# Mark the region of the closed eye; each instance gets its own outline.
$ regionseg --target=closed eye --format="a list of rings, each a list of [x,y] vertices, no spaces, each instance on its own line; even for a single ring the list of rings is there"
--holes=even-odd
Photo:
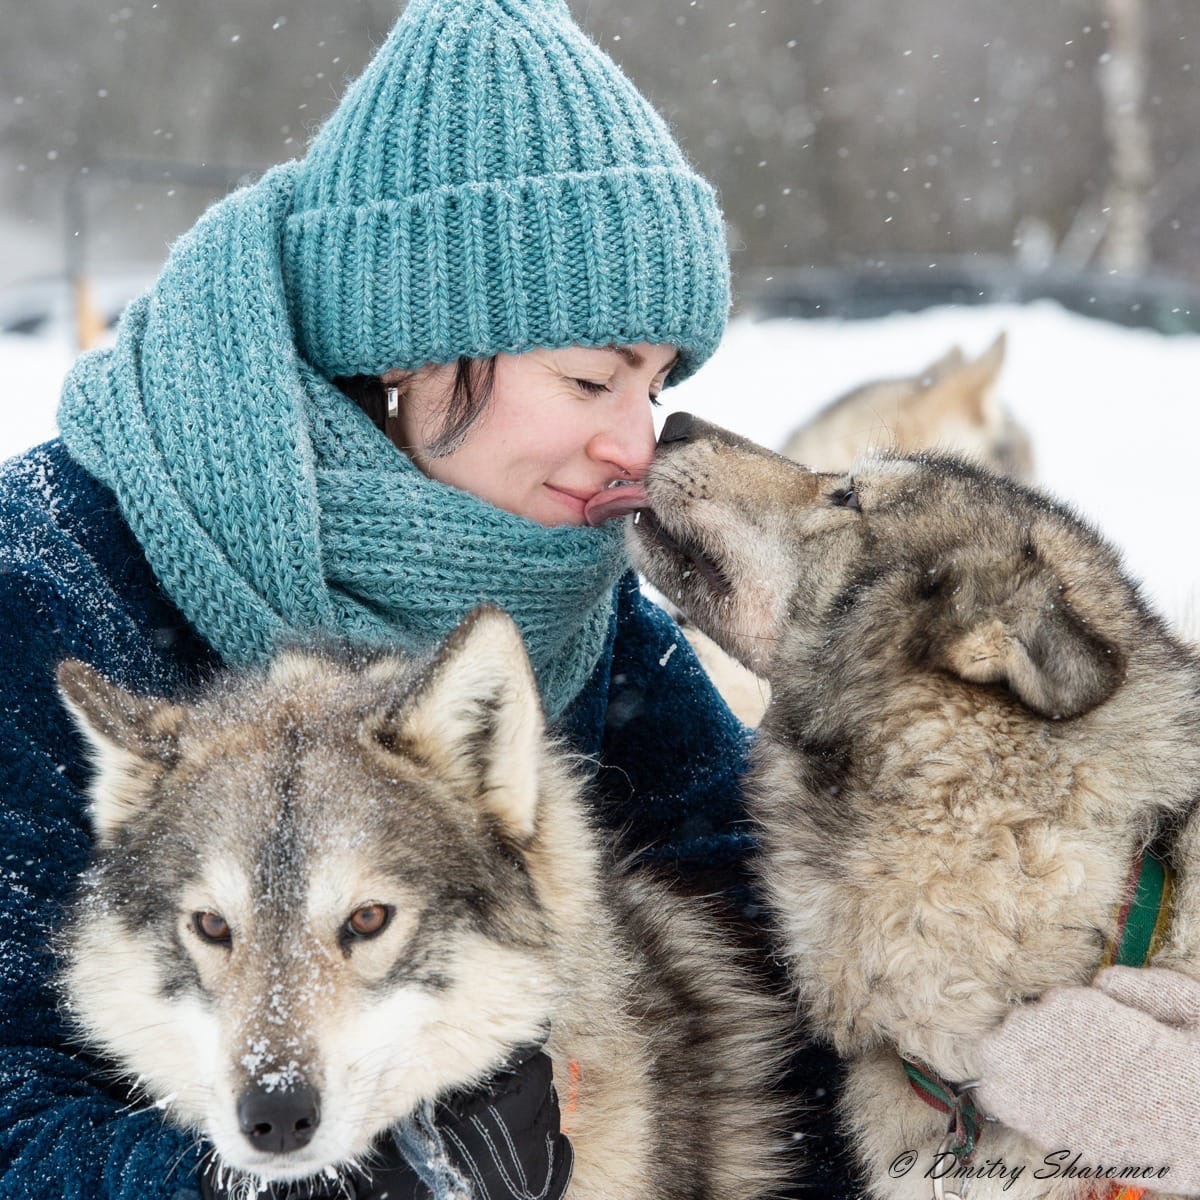
[[[571,381],[587,395],[597,395],[611,392],[612,388],[609,384],[581,378],[575,378]],[[650,393],[648,398],[651,405],[658,408],[661,404],[658,393]]]
[[[830,496],[830,505],[837,507],[842,507],[861,512],[861,506],[856,488],[855,488],[852,480],[849,486],[837,489]]]
[[[608,384],[580,378],[575,378],[572,382],[588,395],[595,395],[610,392],[611,388]]]

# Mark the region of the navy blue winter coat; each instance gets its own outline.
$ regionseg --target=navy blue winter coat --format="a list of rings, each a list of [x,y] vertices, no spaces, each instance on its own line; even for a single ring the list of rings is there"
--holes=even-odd
[[[55,693],[54,670],[64,657],[82,658],[128,689],[162,694],[199,682],[221,664],[163,593],[108,490],[72,461],[57,441],[0,466],[0,1040],[0,1200],[174,1200],[194,1196],[197,1154],[190,1137],[164,1124],[157,1110],[138,1111],[96,1061],[73,1049],[51,985],[54,964],[50,941],[92,847],[84,800],[88,773],[83,744]],[[632,573],[622,581],[608,645],[591,681],[559,724],[574,747],[598,761],[594,793],[599,816],[624,842],[691,888],[746,897],[743,869],[752,846],[738,795],[750,736],[720,701],[674,622],[640,594]],[[807,1050],[797,1059],[796,1086],[812,1103],[804,1144],[812,1146],[808,1178],[816,1195],[842,1195],[831,1130],[828,1056]]]

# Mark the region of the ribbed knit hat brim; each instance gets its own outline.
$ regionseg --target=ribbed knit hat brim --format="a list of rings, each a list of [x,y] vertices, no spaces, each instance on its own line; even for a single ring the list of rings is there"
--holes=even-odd
[[[670,382],[684,378],[712,353],[723,330],[729,307],[728,265],[723,222],[713,190],[691,169],[663,120],[611,60],[573,22],[563,0],[411,0],[387,41],[323,128],[299,168],[293,211],[285,229],[282,266],[291,316],[302,355],[325,376],[366,374],[542,346],[649,342],[677,345],[682,356]]]
[[[671,382],[685,378],[714,351],[724,326],[729,286],[721,218],[714,191],[694,173],[654,167],[630,167],[445,187],[401,200],[311,210],[288,218],[284,239],[284,268],[293,295],[307,298],[292,313],[301,354],[328,376],[382,373],[390,369],[544,347],[646,342],[677,345],[682,353]]]

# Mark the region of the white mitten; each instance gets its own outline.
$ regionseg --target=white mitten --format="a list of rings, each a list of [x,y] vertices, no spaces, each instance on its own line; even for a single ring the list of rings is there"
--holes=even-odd
[[[1051,1151],[1068,1149],[1090,1164],[1168,1167],[1170,1172],[1159,1182],[1145,1184],[1153,1191],[1200,1195],[1200,984],[1171,970],[1114,967],[1100,973],[1093,986],[1052,989],[1035,1003],[1016,1009],[982,1044],[982,1084],[976,1094],[983,1110]]]

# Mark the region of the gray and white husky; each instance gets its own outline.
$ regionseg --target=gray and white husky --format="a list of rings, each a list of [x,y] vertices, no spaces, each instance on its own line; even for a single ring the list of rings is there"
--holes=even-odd
[[[636,558],[653,583],[731,654],[770,681],[771,693],[748,786],[764,844],[762,871],[805,1016],[851,1063],[844,1109],[874,1196],[927,1200],[940,1173],[942,1187],[977,1200],[1081,1197],[1091,1190],[1010,1130],[986,1124],[973,1160],[962,1137],[947,1138],[948,1119],[915,1090],[901,1058],[913,1061],[927,1083],[961,1085],[978,1078],[977,1045],[1012,1007],[1058,984],[1087,983],[1115,933],[1132,863],[1154,836],[1172,832],[1178,879],[1173,923],[1154,961],[1200,976],[1200,664],[1145,605],[1111,548],[1078,518],[1043,495],[952,459],[891,457],[862,460],[851,473],[820,474],[681,413],[666,423],[644,490],[650,506],[632,527]]]
[[[69,923],[64,982],[68,1006],[88,1046],[117,1063],[175,1121],[210,1138],[221,1163],[253,1180],[298,1179],[366,1158],[377,1135],[429,1099],[484,1079],[517,1048],[546,1034],[575,1153],[573,1198],[750,1198],[774,1193],[788,1171],[780,1146],[781,1109],[772,1098],[787,1024],[779,1004],[750,985],[735,951],[713,934],[706,910],[610,863],[588,821],[579,772],[548,736],[520,633],[506,615],[484,608],[467,619],[428,664],[388,655],[355,661],[319,653],[289,652],[259,673],[233,674],[189,703],[129,695],[78,661],[60,667],[60,689],[95,753],[92,811],[98,846]],[[260,1137],[252,1115],[265,1099],[288,1144]]]

